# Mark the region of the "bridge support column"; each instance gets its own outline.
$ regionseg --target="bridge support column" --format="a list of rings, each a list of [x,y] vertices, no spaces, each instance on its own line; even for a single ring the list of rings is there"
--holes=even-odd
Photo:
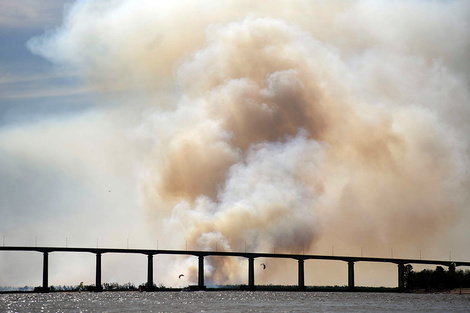
[[[153,291],[154,287],[153,289],[153,256],[154,255],[150,254],[148,256],[148,263],[147,288],[148,291]]]
[[[304,261],[303,259],[299,259],[298,262],[298,288],[301,290],[305,289],[304,274]]]
[[[95,292],[100,292],[103,290],[101,282],[101,253],[96,253],[96,275],[95,288]]]
[[[351,291],[355,289],[354,269],[354,262],[348,262],[348,289]]]
[[[49,292],[48,281],[48,252],[44,252],[43,255],[43,283],[41,292],[45,293]]]
[[[404,289],[404,264],[398,264],[398,287],[399,291],[403,291]]]
[[[254,276],[254,258],[250,257],[249,259],[248,257],[248,276],[249,274],[248,281],[248,286],[249,290],[253,290],[255,289]]]
[[[198,288],[199,290],[203,290],[205,289],[204,282],[204,256],[200,256],[198,257],[199,259],[198,276]]]

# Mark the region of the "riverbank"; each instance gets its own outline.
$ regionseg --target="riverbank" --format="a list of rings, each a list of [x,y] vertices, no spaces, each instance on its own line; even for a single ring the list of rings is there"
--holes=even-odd
[[[421,293],[427,293],[446,294],[470,294],[470,288],[453,288],[455,289],[447,290],[428,291],[422,290],[421,292],[420,290],[414,291],[412,292]]]
[[[300,290],[297,286],[271,285],[258,285],[254,290],[250,290],[247,285],[231,285],[229,286],[215,286],[206,288],[203,290],[208,292],[217,291],[262,291],[285,292],[356,292],[379,293],[396,293],[401,292],[398,288],[384,287],[363,287],[359,286],[351,290],[346,286],[308,286]],[[439,294],[470,294],[470,288],[457,288],[450,290],[423,290],[425,289],[408,290],[402,291],[405,293],[416,293]],[[157,288],[151,292],[175,292],[186,291],[188,292],[200,290],[195,286],[190,286],[183,288]],[[0,291],[0,294],[16,294],[39,293],[36,291],[7,290],[9,291]],[[54,290],[49,293],[82,292],[94,292],[92,291],[60,290]],[[120,292],[131,291],[138,292],[138,290],[103,290],[103,292]]]

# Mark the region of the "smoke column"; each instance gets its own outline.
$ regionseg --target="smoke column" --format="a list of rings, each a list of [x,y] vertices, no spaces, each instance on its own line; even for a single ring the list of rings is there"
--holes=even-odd
[[[365,245],[369,252],[386,257],[390,247],[403,253],[425,247],[447,247],[469,220],[468,175],[470,98],[469,91],[470,5],[464,1],[272,1],[268,8],[260,1],[227,1],[220,5],[209,1],[175,1],[170,4],[156,1],[78,1],[66,10],[63,27],[28,42],[30,50],[79,73],[101,96],[113,99],[123,119],[130,112],[140,112],[143,121],[134,133],[146,145],[147,161],[142,167],[142,203],[148,210],[150,225],[169,248],[239,251],[311,253],[328,254],[332,245],[340,245],[346,255]],[[208,259],[206,281],[224,283],[243,281],[238,274],[244,266],[238,260]],[[191,281],[198,280],[193,268]]]

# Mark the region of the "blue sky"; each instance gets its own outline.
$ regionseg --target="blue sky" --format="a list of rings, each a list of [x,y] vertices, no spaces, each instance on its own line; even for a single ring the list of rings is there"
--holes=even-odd
[[[96,106],[95,97],[77,74],[54,64],[42,57],[32,53],[28,47],[29,40],[59,27],[62,23],[64,8],[71,1],[2,1],[0,13],[0,205],[2,241],[9,245],[60,245],[93,246],[101,239],[101,245],[111,245],[121,242],[126,245],[131,232],[138,236],[142,218],[136,216],[137,197],[132,172],[117,163],[112,163],[120,157],[111,157],[111,153],[127,155],[122,149],[127,149],[109,138],[117,136],[117,130],[107,120],[102,118],[103,114]],[[12,285],[21,277],[25,277],[24,283],[34,285],[36,280],[33,273],[26,269],[34,266],[35,255],[30,258],[2,255],[6,263],[2,269],[1,284]],[[86,256],[78,256],[70,260],[59,257],[59,264],[80,264]],[[13,270],[17,276],[5,277],[5,271],[14,264],[22,264]]]
[[[59,26],[61,22],[65,1],[3,1],[2,8],[0,29],[1,47],[0,51],[1,67],[1,87],[0,126],[5,127],[20,123],[29,123],[56,115],[66,115],[84,111],[92,105],[92,97],[73,74],[61,72],[49,62],[42,57],[32,54],[26,44],[29,39]]]

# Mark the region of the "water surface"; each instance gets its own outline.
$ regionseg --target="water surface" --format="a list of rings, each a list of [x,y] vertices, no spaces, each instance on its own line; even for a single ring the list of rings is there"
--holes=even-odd
[[[26,294],[6,294],[0,295],[0,312],[150,312],[268,312],[272,313],[283,312],[470,312],[470,295],[448,294],[427,294],[381,293],[315,292],[262,292],[224,291],[204,292],[165,292],[143,293],[136,292],[70,293]]]

